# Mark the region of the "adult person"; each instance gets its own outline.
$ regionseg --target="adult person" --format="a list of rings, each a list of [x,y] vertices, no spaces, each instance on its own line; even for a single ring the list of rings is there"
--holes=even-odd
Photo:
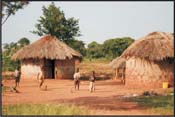
[[[95,91],[95,71],[92,71],[90,75],[89,82],[90,80],[89,91],[91,92]]]
[[[79,91],[80,79],[80,75],[79,68],[77,68],[76,73],[75,72],[73,76],[74,78],[74,84],[75,90],[78,89]]]

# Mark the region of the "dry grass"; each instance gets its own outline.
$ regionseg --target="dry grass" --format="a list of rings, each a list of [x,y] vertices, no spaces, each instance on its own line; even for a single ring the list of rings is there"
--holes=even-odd
[[[94,71],[95,71],[95,72],[97,79],[97,80],[104,79],[102,80],[113,78],[114,74],[114,70],[110,68],[112,67],[109,66],[109,63],[105,61],[105,63],[102,59],[102,61],[98,60],[100,61],[83,61],[79,66],[82,78],[83,79],[88,79],[91,72]]]
[[[129,57],[134,56],[132,57],[146,58],[150,60],[163,60],[165,58],[170,57],[174,57],[174,45],[173,47],[174,38],[172,33],[158,32],[153,32],[136,41],[132,44],[125,50],[121,56],[122,57]]]
[[[16,60],[19,59],[19,60],[23,59],[27,59],[31,58],[35,59],[37,58],[41,59],[44,58],[53,60],[54,59],[64,60],[68,58],[70,59],[74,57],[80,57],[81,59],[82,55],[80,53],[74,50],[64,43],[57,39],[57,38],[50,35],[45,35],[47,36],[44,36],[35,42],[29,45],[22,48],[16,53],[12,56],[12,60]]]

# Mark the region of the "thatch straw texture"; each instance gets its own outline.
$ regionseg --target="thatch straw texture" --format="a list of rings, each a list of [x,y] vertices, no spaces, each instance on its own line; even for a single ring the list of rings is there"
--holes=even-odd
[[[55,59],[61,60],[65,60],[67,58],[71,59],[72,58],[75,56],[80,58],[83,56],[80,53],[74,50],[64,43],[60,41],[55,37],[50,35],[45,35],[47,36],[44,36],[40,39],[33,43],[20,49],[19,51],[12,56],[12,60],[19,60],[32,58],[33,59],[42,59],[42,58],[54,60]]]
[[[121,56],[127,58],[132,56],[133,57],[146,58],[144,59],[151,60],[162,60],[168,57],[174,57],[174,48],[173,41],[174,43],[174,38],[172,33],[158,32],[153,32],[151,33],[140,39],[139,39],[132,44],[125,50]]]
[[[115,69],[121,68],[125,68],[126,66],[126,59],[121,57],[117,57],[117,58],[113,60],[113,61],[108,64]]]

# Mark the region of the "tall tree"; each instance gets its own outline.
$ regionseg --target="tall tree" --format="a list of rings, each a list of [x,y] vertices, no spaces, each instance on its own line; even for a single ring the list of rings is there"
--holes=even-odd
[[[5,0],[1,2],[2,4],[2,14],[1,15],[4,20],[2,22],[2,26],[4,24],[11,15],[15,15],[15,14],[19,9],[23,9],[25,6],[29,4],[29,2],[27,1],[16,1],[10,2],[12,1],[5,1]]]
[[[51,35],[55,36],[62,41],[69,43],[69,40],[71,40],[75,38],[73,37],[80,36],[80,33],[78,24],[78,20],[72,17],[73,18],[66,18],[63,11],[60,10],[60,7],[56,7],[54,3],[52,2],[53,3],[49,5],[47,9],[44,5],[42,9],[43,13],[43,16],[40,16],[40,19],[39,19],[37,24],[35,25],[36,29],[35,31],[31,31],[31,32],[40,36],[47,34],[51,34]]]

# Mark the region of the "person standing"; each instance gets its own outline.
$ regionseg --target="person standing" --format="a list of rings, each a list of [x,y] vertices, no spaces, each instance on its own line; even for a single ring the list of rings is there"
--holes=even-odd
[[[41,67],[41,71],[39,71],[38,75],[37,73],[37,78],[39,82],[39,88],[41,88],[42,84],[43,86],[44,80],[43,69],[45,68]]]
[[[15,79],[15,88],[18,87],[19,87],[19,85],[21,73],[19,69],[20,68],[16,68],[14,73]]]
[[[93,72],[91,73],[89,81],[90,81],[89,90],[91,92],[95,91],[95,71],[91,71]]]
[[[76,73],[75,72],[73,76],[74,78],[74,85],[76,91],[76,87],[79,91],[80,79],[80,75],[79,68],[77,68]]]

